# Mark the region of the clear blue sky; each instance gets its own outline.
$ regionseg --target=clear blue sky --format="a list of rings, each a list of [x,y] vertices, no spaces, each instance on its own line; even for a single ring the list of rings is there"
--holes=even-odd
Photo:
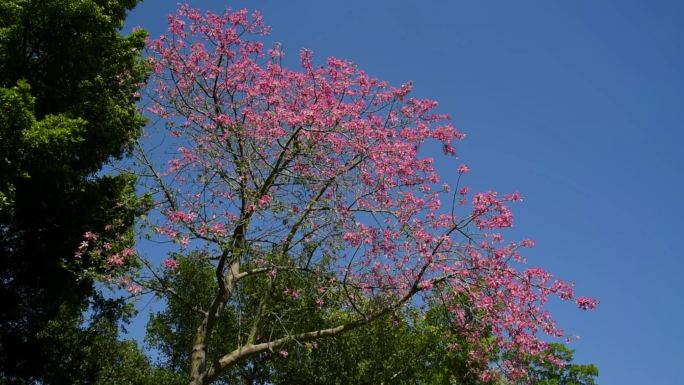
[[[440,111],[452,114],[455,125],[469,136],[458,148],[462,160],[473,168],[468,181],[474,188],[522,192],[527,200],[516,208],[515,234],[536,239],[538,244],[528,260],[577,283],[577,292],[598,297],[602,303],[596,312],[584,313],[567,304],[552,307],[563,329],[582,338],[574,344],[577,362],[593,362],[600,368],[600,385],[682,385],[681,373],[684,314],[684,261],[681,243],[684,215],[684,93],[684,1],[599,1],[569,0],[509,1],[254,1],[194,1],[193,5],[220,10],[224,7],[260,9],[274,30],[270,40],[281,41],[288,57],[296,58],[300,48],[311,48],[321,62],[328,55],[351,59],[373,76],[398,84],[413,79],[417,95],[440,101]],[[140,25],[157,37],[164,29],[167,15],[175,9],[174,1],[147,0],[130,15],[126,29]]]

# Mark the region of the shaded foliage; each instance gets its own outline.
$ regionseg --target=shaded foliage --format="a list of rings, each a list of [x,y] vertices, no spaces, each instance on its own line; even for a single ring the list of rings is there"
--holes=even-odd
[[[138,211],[131,175],[105,176],[97,173],[108,160],[124,155],[144,122],[135,107],[135,92],[147,74],[139,55],[146,34],[139,31],[125,38],[118,33],[127,12],[138,0],[101,0],[67,1],[9,0],[0,3],[0,255],[0,296],[5,304],[0,311],[0,380],[10,383],[94,383],[90,371],[80,372],[81,360],[92,355],[87,344],[95,338],[115,339],[116,317],[106,317],[92,325],[110,324],[111,331],[81,325],[83,312],[92,306],[106,306],[102,299],[94,296],[93,283],[88,279],[79,279],[63,265],[72,259],[86,230],[103,228],[107,223],[119,223],[116,239],[130,237],[129,230]]]

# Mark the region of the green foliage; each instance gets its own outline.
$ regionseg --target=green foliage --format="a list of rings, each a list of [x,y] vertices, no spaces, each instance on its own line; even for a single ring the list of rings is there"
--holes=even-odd
[[[90,355],[99,356],[103,349],[111,348],[112,336],[116,336],[117,330],[112,318],[125,309],[113,309],[116,304],[100,299],[84,327],[74,328],[73,325],[85,324],[87,320],[80,314],[74,316],[75,312],[68,308],[67,303],[60,306],[59,316],[47,322],[46,326],[38,335],[38,339],[46,339],[57,343],[51,348],[56,349],[54,353],[63,355],[59,361],[47,361],[42,380],[51,383],[63,383],[69,381],[80,383],[91,383],[100,371],[89,358]],[[107,360],[98,364],[109,365],[111,361]],[[78,369],[77,373],[69,373],[69,369]],[[117,351],[116,346],[112,350]]]
[[[385,316],[367,327],[360,328],[333,338],[310,343],[293,342],[281,351],[274,351],[246,360],[219,379],[217,383],[246,384],[415,384],[438,385],[461,384],[480,384],[477,373],[468,368],[466,356],[467,347],[454,330],[452,338],[445,340],[443,336],[452,326],[443,307],[435,305],[425,313],[397,313]],[[267,285],[257,286],[253,283],[246,283],[240,287],[239,303],[225,308],[209,341],[209,362],[236,348],[237,340],[242,344],[250,338],[252,320],[261,313],[260,335],[253,335],[254,344],[298,325],[314,330],[350,317],[350,310],[344,310],[342,297],[328,292],[325,298],[327,302],[338,302],[338,311],[322,311],[315,301],[321,294],[307,289],[321,286],[310,281],[322,278],[294,272],[280,271]],[[206,309],[215,291],[215,269],[203,254],[197,253],[188,256],[174,255],[179,265],[177,270],[166,270],[159,285],[168,288],[164,297],[167,307],[151,317],[147,332],[147,342],[160,353],[162,367],[177,374],[182,378],[188,378],[190,357],[195,332],[203,317],[195,309]],[[298,290],[297,298],[287,294],[287,289]],[[256,298],[269,298],[257,303]]]
[[[564,366],[560,368],[550,363],[534,361],[530,363],[530,376],[535,384],[540,385],[596,385],[595,378],[599,373],[597,367],[591,364],[572,364],[574,351],[561,344],[553,343],[550,347],[552,354],[563,362]]]
[[[84,139],[82,135],[87,122],[81,118],[70,118],[64,115],[47,115],[43,120],[36,120],[34,115],[35,105],[35,98],[31,94],[30,85],[24,80],[20,80],[14,88],[0,88],[0,109],[3,113],[0,117],[0,146],[3,155],[0,161],[0,211],[9,216],[14,205],[15,180],[31,178],[30,169],[40,169],[42,174],[51,173],[63,175],[61,168],[65,167],[77,152]]]
[[[134,312],[132,306],[120,300],[108,300],[95,295],[87,317],[82,312],[74,317],[74,312],[62,305],[60,309],[60,316],[49,321],[46,326],[38,335],[38,339],[45,339],[55,343],[49,349],[49,354],[60,354],[60,360],[46,360],[40,380],[45,383],[64,384],[124,385],[150,385],[160,383],[168,383],[167,379],[173,379],[172,373],[152,368],[148,358],[143,354],[134,341],[119,341],[117,323],[121,316],[128,317]],[[72,325],[82,325],[76,329]]]
[[[167,306],[164,311],[152,316],[148,325],[147,342],[154,348],[160,351],[165,360],[164,366],[187,377],[190,353],[192,349],[194,332],[201,320],[200,315],[192,308],[203,309],[208,308],[211,295],[216,289],[212,276],[214,272],[205,260],[196,255],[187,257],[177,256],[179,264],[178,274],[167,270],[164,281],[173,290],[186,296],[191,292],[192,304],[179,300],[180,297],[170,295],[166,298]],[[212,338],[213,343],[220,342],[220,333],[234,334],[235,330],[231,327],[235,322],[233,314],[224,313],[220,320],[220,326]],[[220,345],[225,347],[225,342]]]
[[[445,308],[448,304],[428,303],[424,311],[399,311],[385,316],[371,324],[328,339],[302,343],[294,341],[281,350],[268,352],[242,362],[216,381],[221,384],[265,385],[328,384],[335,385],[362,384],[451,385],[486,385],[480,380],[478,368],[468,363],[467,352],[473,349],[460,336],[451,315]],[[267,285],[257,286],[250,282],[240,286],[239,303],[225,308],[219,319],[217,327],[208,340],[210,362],[237,347],[236,342],[243,344],[250,338],[251,320],[261,313],[260,333],[276,335],[284,329],[305,325],[310,330],[320,329],[331,322],[338,323],[351,316],[351,310],[344,307],[342,295],[326,293],[326,302],[337,302],[337,311],[323,311],[315,304],[321,293],[309,292],[307,288],[321,286],[311,282],[322,278],[292,271],[280,271]],[[163,296],[168,307],[151,316],[147,331],[146,342],[160,353],[161,372],[181,383],[188,378],[193,338],[202,318],[197,309],[207,309],[215,289],[215,268],[205,254],[197,252],[188,256],[173,255],[179,265],[177,270],[167,269],[160,278],[159,289],[166,288]],[[594,385],[598,371],[594,365],[572,364],[572,351],[560,344],[551,344],[553,354],[566,365],[560,369],[549,362],[531,361],[529,366],[531,383],[542,385]],[[286,293],[287,289],[297,289],[297,299]],[[263,336],[255,335],[253,343],[261,343]],[[267,302],[256,303],[256,298],[268,298]]]
[[[192,350],[195,331],[201,321],[201,315],[196,309],[207,309],[211,298],[216,289],[216,284],[213,278],[214,270],[205,258],[200,253],[187,256],[175,255],[179,265],[178,271],[167,270],[163,278],[166,287],[180,294],[176,295],[167,291],[166,302],[166,309],[152,316],[148,324],[146,340],[151,347],[159,351],[163,368],[177,374],[183,384],[189,377],[190,354]],[[218,354],[234,348],[231,344],[232,339],[224,337],[234,336],[240,333],[238,320],[236,314],[229,309],[225,309],[219,318],[217,327],[209,338],[211,345],[217,347],[210,352],[211,359],[218,359]]]
[[[106,176],[97,174],[108,160],[124,155],[145,121],[135,108],[135,92],[146,75],[146,66],[140,58],[145,36],[143,31],[124,38],[118,33],[127,12],[138,0],[7,0],[0,3],[0,296],[6,305],[0,309],[0,383],[93,383],[92,377],[85,380],[78,375],[81,359],[71,359],[72,354],[95,359],[87,350],[89,340],[84,341],[81,313],[88,308],[95,292],[91,279],[80,279],[64,266],[71,261],[85,231],[100,231],[108,224],[117,222],[119,231],[113,238],[130,237],[134,217],[140,213],[140,203],[134,197],[133,179],[128,175]],[[96,332],[112,343],[116,342],[116,333],[97,328]],[[108,317],[109,327],[116,331],[117,320]],[[80,262],[87,267],[91,263],[86,259]]]
[[[399,314],[386,317],[370,325],[332,339],[320,341],[316,344],[294,345],[286,358],[278,357],[271,362],[273,379],[273,383],[282,385],[303,383],[312,384],[421,384],[425,385],[482,384],[477,374],[468,367],[465,346],[454,334],[449,340],[445,340],[443,332],[450,329],[449,325],[442,322],[444,318],[439,314],[444,312],[440,306],[436,306],[425,315],[413,314]]]

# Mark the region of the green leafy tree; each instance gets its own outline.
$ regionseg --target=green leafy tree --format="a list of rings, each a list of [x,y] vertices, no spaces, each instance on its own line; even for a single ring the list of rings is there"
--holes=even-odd
[[[541,362],[538,360],[533,360],[530,364],[529,374],[534,384],[541,385],[596,385],[595,378],[599,373],[598,369],[595,365],[589,364],[574,364],[573,359],[574,351],[559,343],[551,343],[550,348],[551,352],[563,365],[560,367],[549,362]]]
[[[117,325],[123,315],[124,319],[133,314],[133,307],[122,300],[105,300],[101,298],[94,298],[89,312],[75,315],[64,307],[60,316],[53,318],[39,334],[39,338],[45,338],[54,344],[48,348],[47,353],[58,356],[59,360],[52,361],[41,372],[40,382],[51,384],[133,385],[149,385],[161,383],[167,384],[170,377],[167,371],[153,368],[148,358],[138,347],[136,341],[118,341],[119,329]]]
[[[73,259],[86,230],[101,231],[111,237],[111,242],[131,242],[130,228],[140,207],[134,193],[134,178],[128,175],[104,176],[100,172],[106,161],[125,155],[133,138],[138,136],[144,121],[136,109],[137,89],[146,76],[146,67],[139,56],[146,34],[141,31],[125,37],[118,33],[128,10],[135,6],[138,0],[4,0],[0,4],[0,295],[5,304],[0,311],[0,383],[94,383],[94,376],[82,375],[79,360],[92,355],[90,342],[115,341],[117,316],[101,317],[88,326],[82,313],[90,308],[110,306],[103,299],[96,296],[92,280],[75,275],[64,263]],[[93,264],[84,255],[79,264],[87,269]],[[110,223],[116,224],[108,233],[103,227]]]

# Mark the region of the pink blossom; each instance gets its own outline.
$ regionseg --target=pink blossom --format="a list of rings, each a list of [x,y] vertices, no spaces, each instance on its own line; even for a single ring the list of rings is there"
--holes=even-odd
[[[178,269],[178,262],[174,259],[170,258],[166,258],[163,262],[166,268],[167,268],[170,270],[174,271]]]
[[[579,308],[583,310],[594,310],[598,304],[598,301],[595,299],[587,297],[579,297],[575,300]]]
[[[263,195],[259,200],[258,202],[259,206],[264,207],[268,205],[272,200],[272,198],[268,195]]]
[[[139,286],[139,285],[131,283],[132,284],[128,284],[127,289],[127,291],[133,295],[137,295],[141,293],[142,291],[142,287]]]
[[[284,294],[293,298],[294,299],[299,299],[301,295],[301,292],[298,290],[290,288],[285,288],[284,290]]]
[[[213,223],[210,228],[211,233],[219,237],[223,237],[227,235],[228,235],[228,233],[225,224],[221,223]]]
[[[107,259],[107,263],[111,266],[116,268],[120,267],[124,265],[125,261],[122,255],[117,253],[116,254],[110,255]]]
[[[420,282],[419,286],[422,290],[427,291],[431,290],[433,286],[433,284],[432,280],[425,280],[421,282]]]
[[[522,195],[518,192],[513,192],[515,193],[512,193],[504,195],[503,200],[510,201],[522,201],[523,199]]]
[[[461,175],[462,174],[466,173],[470,171],[470,169],[467,165],[463,164],[462,164],[458,166],[458,171]]]
[[[168,210],[166,213],[167,218],[174,223],[189,223],[195,220],[197,214],[193,212],[189,212],[179,211]]]
[[[520,242],[520,246],[523,247],[531,248],[535,246],[535,241],[531,239],[525,239]]]
[[[181,237],[179,240],[179,242],[182,248],[186,248],[189,244],[190,240],[188,237]]]

